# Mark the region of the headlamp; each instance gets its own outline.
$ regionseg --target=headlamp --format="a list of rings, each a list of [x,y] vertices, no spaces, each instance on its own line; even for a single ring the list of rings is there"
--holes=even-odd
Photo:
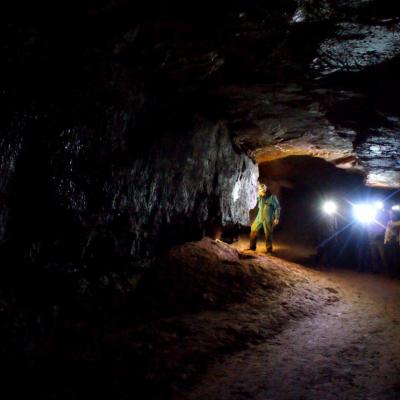
[[[325,213],[329,215],[333,215],[337,210],[337,204],[333,201],[327,201],[323,204],[322,209],[324,212]]]
[[[361,204],[355,204],[353,207],[353,211],[355,219],[360,222],[363,223],[367,224],[372,222],[376,219],[377,209],[373,206],[369,204],[363,203]]]

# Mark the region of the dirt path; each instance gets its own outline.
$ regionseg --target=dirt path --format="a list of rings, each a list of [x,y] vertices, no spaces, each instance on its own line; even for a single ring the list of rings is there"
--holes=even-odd
[[[273,247],[275,256],[281,259],[300,264],[305,265],[305,264],[309,265],[313,263],[316,256],[316,248],[309,244],[301,243],[295,240],[289,241],[279,237],[274,239]],[[238,240],[231,245],[239,251],[243,251],[249,247],[249,234],[241,234]],[[266,247],[264,241],[259,238],[257,245],[257,252],[260,254],[265,254]]]
[[[252,346],[245,351],[227,357],[211,366],[202,380],[192,391],[183,396],[186,400],[231,400],[254,399],[258,400],[293,399],[315,400],[326,399],[400,399],[400,282],[383,277],[347,272],[327,272],[320,275],[316,284],[331,288],[340,300],[329,305],[313,316],[299,321],[290,321],[283,332],[259,345]]]

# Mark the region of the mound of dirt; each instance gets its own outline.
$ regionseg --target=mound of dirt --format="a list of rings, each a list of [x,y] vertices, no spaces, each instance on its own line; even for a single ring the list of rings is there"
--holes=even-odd
[[[205,238],[198,242],[192,242],[172,248],[161,263],[145,277],[139,289],[147,304],[152,303],[154,309],[168,311],[168,314],[185,311],[198,311],[205,308],[221,308],[230,303],[242,302],[257,290],[280,292],[288,285],[286,281],[277,270],[264,268],[253,256],[242,253],[222,241]]]

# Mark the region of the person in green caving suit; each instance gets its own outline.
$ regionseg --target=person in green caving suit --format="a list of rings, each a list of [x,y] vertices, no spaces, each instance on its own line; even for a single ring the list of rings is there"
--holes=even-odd
[[[280,213],[280,205],[276,195],[275,195],[270,192],[265,184],[259,183],[257,205],[258,203],[258,214],[251,226],[250,241],[250,250],[256,250],[257,235],[260,229],[263,228],[266,242],[266,252],[271,254],[273,250],[272,243],[272,235],[274,227],[279,223]]]

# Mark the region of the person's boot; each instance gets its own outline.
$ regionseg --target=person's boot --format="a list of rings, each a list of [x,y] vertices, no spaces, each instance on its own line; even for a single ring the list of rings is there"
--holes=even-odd
[[[245,249],[246,250],[250,250],[254,251],[256,250],[256,246],[257,232],[255,232],[251,231],[250,236],[250,243],[249,248]]]
[[[273,251],[273,249],[271,245],[266,245],[266,254],[274,254]]]

